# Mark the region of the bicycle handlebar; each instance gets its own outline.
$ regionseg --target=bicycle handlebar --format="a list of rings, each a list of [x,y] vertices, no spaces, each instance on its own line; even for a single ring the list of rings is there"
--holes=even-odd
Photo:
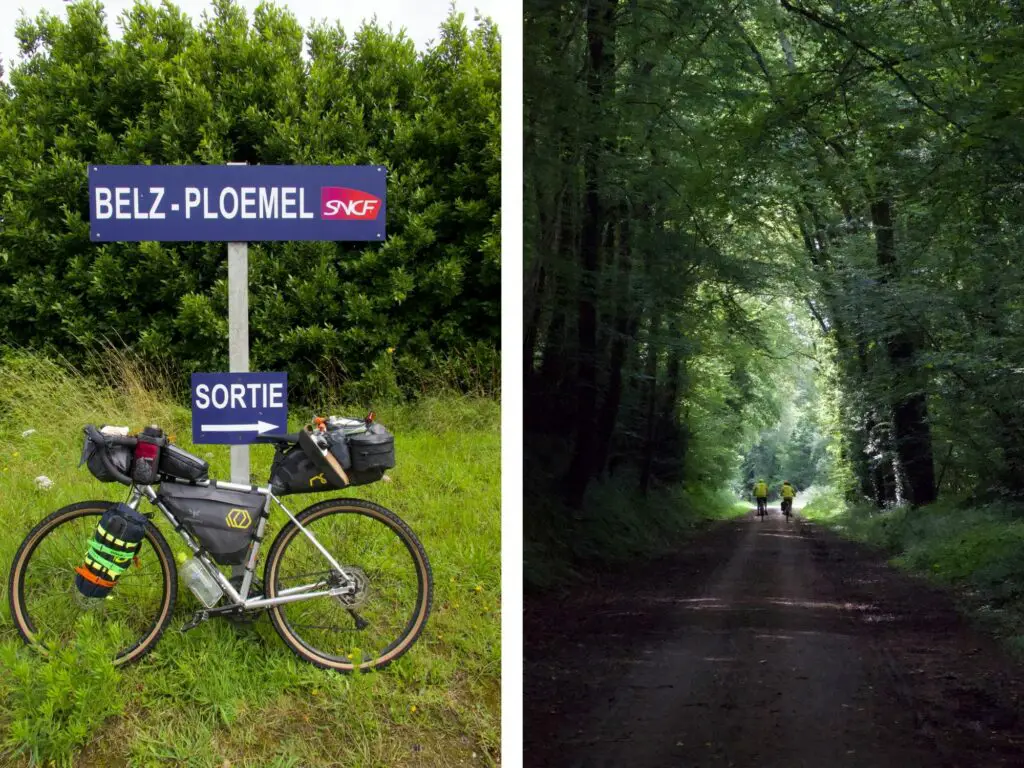
[[[94,440],[103,442],[107,445],[123,445],[133,447],[137,445],[138,441],[138,437],[130,436],[110,435],[102,432],[92,425],[86,425],[84,429],[87,435]]]
[[[258,435],[255,439],[254,443],[266,444],[297,443],[299,439],[299,432],[294,433],[278,434],[268,434]]]
[[[110,457],[109,451],[105,449],[113,445],[122,445],[132,447],[138,444],[138,439],[134,437],[111,435],[107,435],[101,432],[92,425],[86,425],[84,429],[87,436],[95,442],[103,444],[104,448],[100,453],[100,460],[108,472],[119,482],[130,487],[133,483],[132,478],[120,471],[114,464]]]
[[[100,451],[100,461],[105,468],[119,483],[130,486],[134,484],[133,479],[119,470],[110,457],[109,448],[116,445],[125,446],[132,448],[138,445],[138,438],[131,436],[109,435],[103,433],[93,425],[86,425],[83,430],[89,439],[103,447]],[[266,434],[257,436],[255,442],[265,444],[298,443],[300,433],[288,433],[286,434]]]

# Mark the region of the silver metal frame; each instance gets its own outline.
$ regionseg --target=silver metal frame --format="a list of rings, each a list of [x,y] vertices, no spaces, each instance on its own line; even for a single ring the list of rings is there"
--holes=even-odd
[[[162,503],[151,485],[133,486],[126,504],[133,509],[137,509],[143,497],[160,510],[185,543],[223,590],[231,602],[214,608],[233,608],[256,609],[320,597],[341,596],[349,590],[353,580],[341,565],[337,562],[308,529],[301,525],[295,516],[272,492],[270,487],[259,487],[222,481],[206,481],[198,484],[227,490],[246,491],[256,491],[266,497],[259,519],[255,536],[250,545],[240,591],[236,590],[216,565],[206,554],[201,552],[201,547],[191,535],[183,528],[170,510]],[[261,595],[252,599],[248,597],[255,571],[255,567],[269,513],[269,507],[271,500],[283,510],[290,519],[324,556],[334,570],[343,577],[343,585],[330,589],[315,592],[327,584],[323,581],[282,590],[276,598],[266,598]]]

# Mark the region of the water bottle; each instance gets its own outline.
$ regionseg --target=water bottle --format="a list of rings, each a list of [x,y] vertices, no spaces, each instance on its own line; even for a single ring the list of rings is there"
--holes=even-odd
[[[181,567],[181,573],[186,584],[201,602],[208,608],[213,608],[223,595],[223,589],[200,561],[193,557],[185,561]]]

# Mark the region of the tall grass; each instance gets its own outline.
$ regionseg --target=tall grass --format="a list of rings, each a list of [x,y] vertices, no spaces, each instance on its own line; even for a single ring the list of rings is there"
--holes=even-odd
[[[0,668],[13,672],[0,675],[0,765],[48,764],[82,766],[432,766],[496,764],[499,742],[500,606],[500,407],[493,399],[426,395],[416,403],[376,406],[379,420],[395,432],[398,466],[389,472],[394,482],[365,486],[340,494],[370,499],[392,509],[411,525],[428,552],[435,576],[434,611],[423,636],[405,657],[383,671],[349,678],[300,662],[279,639],[265,616],[248,628],[213,619],[184,635],[176,631],[199,605],[182,583],[173,622],[152,653],[137,665],[114,671],[92,647],[70,648],[47,661],[24,648],[12,625],[6,600],[6,581],[15,551],[30,527],[55,508],[86,499],[121,500],[127,495],[122,485],[98,483],[79,462],[83,424],[121,424],[136,430],[149,423],[161,424],[179,445],[208,459],[213,477],[228,478],[230,462],[228,446],[192,446],[189,409],[175,399],[174,381],[126,354],[113,351],[89,373],[25,352],[8,352],[0,362],[0,528],[0,570],[4,585],[0,617]],[[274,450],[268,446],[252,447],[252,478],[265,482]],[[319,412],[361,416],[369,406],[327,402]],[[286,497],[293,513],[331,494]],[[290,428],[297,429],[313,415],[312,409],[292,406]],[[109,707],[71,707],[93,695],[118,703]],[[161,522],[161,530],[175,549],[176,534]],[[272,514],[268,544],[282,522]],[[35,478],[44,474],[53,484],[41,489]]]
[[[967,612],[977,621],[1006,640],[1015,651],[1024,653],[1024,506],[1002,502],[980,505],[957,499],[944,499],[934,504],[916,509],[904,506],[881,511],[872,506],[847,504],[833,492],[823,492],[802,511],[807,518],[826,524],[844,535],[882,549],[890,555],[892,564],[955,591]]]

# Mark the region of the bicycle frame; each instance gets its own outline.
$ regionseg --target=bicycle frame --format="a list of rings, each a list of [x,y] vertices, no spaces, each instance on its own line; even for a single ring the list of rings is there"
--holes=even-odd
[[[272,492],[270,487],[258,487],[221,481],[207,482],[198,484],[227,490],[250,491],[255,490],[266,497],[255,533],[248,550],[241,588],[237,590],[202,550],[201,546],[179,522],[175,516],[159,499],[157,493],[151,485],[132,486],[127,505],[136,510],[144,497],[161,512],[197,558],[221,587],[231,603],[206,610],[217,611],[228,609],[257,609],[324,596],[335,597],[345,594],[353,580],[320,543],[310,531],[301,525],[293,514]],[[266,598],[262,595],[250,599],[249,594],[269,512],[270,501],[281,508],[299,529],[325,557],[335,571],[342,575],[344,582],[341,586],[314,592],[327,584],[323,581],[291,588],[281,591],[278,597]]]

